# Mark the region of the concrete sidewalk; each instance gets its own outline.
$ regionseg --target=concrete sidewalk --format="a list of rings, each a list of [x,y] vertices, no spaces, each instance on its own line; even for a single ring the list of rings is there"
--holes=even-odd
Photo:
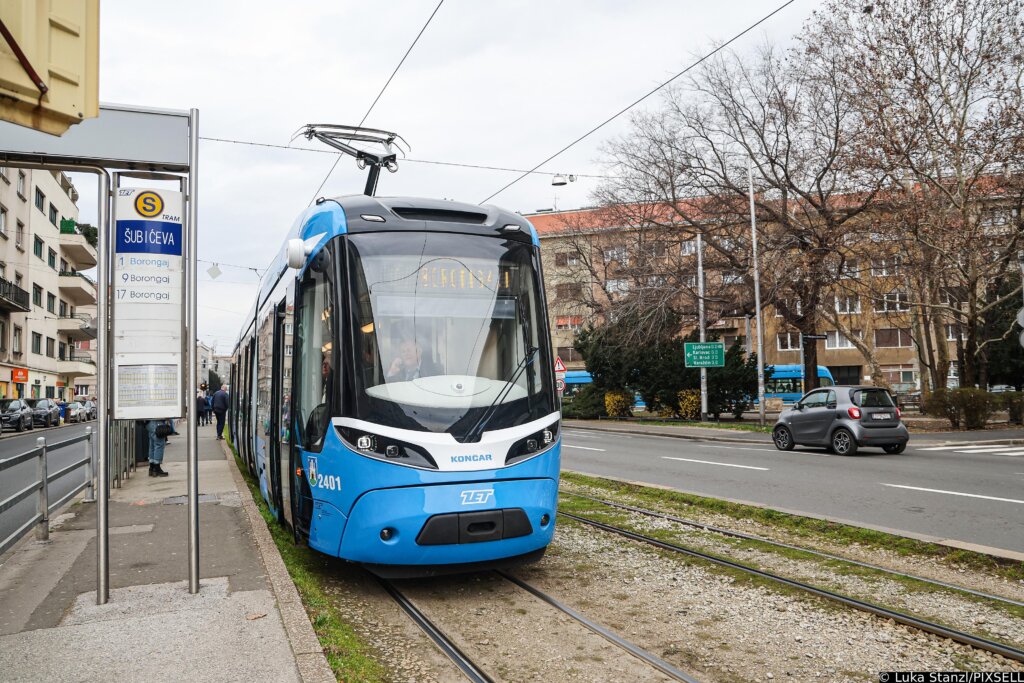
[[[580,420],[566,419],[562,424],[564,429],[581,429],[638,435],[653,435],[700,441],[722,442],[727,443],[772,444],[771,434],[724,428],[652,424],[621,420]],[[1008,429],[945,432],[911,432],[911,445],[921,447],[962,444],[966,442],[981,445],[1013,445],[1024,444],[1024,429],[1012,428]]]
[[[0,560],[0,680],[5,681],[292,681],[335,680],[303,611],[296,629],[294,609],[289,612],[288,629],[279,604],[295,602],[288,594],[283,602],[274,590],[281,587],[279,571],[271,583],[261,551],[268,552],[265,542],[257,544],[253,531],[267,535],[267,528],[255,529],[242,504],[249,496],[210,427],[200,427],[199,454],[201,591],[195,596],[187,592],[187,520],[184,434],[170,438],[164,465],[170,477],[148,478],[146,464],[120,489],[112,489],[110,501],[110,599],[107,605],[96,606],[95,505],[78,502],[53,521],[50,542],[24,541]]]

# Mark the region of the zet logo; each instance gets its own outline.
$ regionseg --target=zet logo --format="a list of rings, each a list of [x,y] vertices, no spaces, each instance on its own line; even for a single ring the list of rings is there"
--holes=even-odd
[[[481,490],[467,490],[461,492],[462,505],[480,505],[485,504],[492,500],[494,491],[491,489],[483,489]]]
[[[312,456],[307,456],[307,469],[309,482],[311,487],[316,487],[318,478],[317,458]]]
[[[135,198],[135,208],[137,212],[144,217],[149,218],[155,217],[163,211],[164,203],[162,199],[157,193],[150,191],[143,191]]]

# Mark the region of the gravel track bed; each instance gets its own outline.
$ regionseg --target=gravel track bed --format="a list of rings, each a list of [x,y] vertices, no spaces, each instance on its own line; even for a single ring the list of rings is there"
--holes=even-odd
[[[560,520],[555,540],[543,562],[516,570],[517,575],[703,681],[833,680],[854,681],[877,680],[877,672],[885,670],[1024,670],[1024,665],[785,588],[768,587],[738,580],[728,573],[601,532]]]
[[[877,565],[893,570],[916,575],[1024,602],[1024,579],[1012,580],[996,573],[973,567],[965,567],[953,561],[929,557],[902,554],[890,550],[855,543],[841,545],[822,538],[813,538],[788,532],[785,528],[774,526],[749,519],[738,519],[731,516],[694,507],[681,510],[652,506],[650,502],[626,493],[612,492],[602,488],[576,484],[563,479],[560,486],[564,490],[623,503],[688,519],[692,521],[763,537],[767,539],[809,548]]]
[[[533,681],[573,681],[603,683],[607,681],[664,682],[673,680],[595,634],[571,618],[494,573],[479,574],[426,580],[396,582],[397,586],[482,669],[495,679],[510,683]]]

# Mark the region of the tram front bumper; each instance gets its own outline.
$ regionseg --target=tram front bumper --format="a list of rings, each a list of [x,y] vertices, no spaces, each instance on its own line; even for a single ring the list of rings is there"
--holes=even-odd
[[[557,483],[550,478],[421,486],[374,490],[362,495],[351,510],[341,541],[339,556],[352,561],[389,565],[438,565],[483,562],[525,555],[547,546],[553,537],[557,500]]]

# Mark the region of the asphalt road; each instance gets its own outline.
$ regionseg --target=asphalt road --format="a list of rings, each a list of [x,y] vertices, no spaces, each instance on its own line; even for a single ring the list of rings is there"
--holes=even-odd
[[[909,446],[903,454],[889,455],[878,449],[862,449],[856,456],[844,457],[809,448],[782,453],[769,444],[737,444],[701,442],[667,437],[616,434],[566,427],[563,433],[563,469],[666,486],[685,492],[765,505],[776,509],[845,521],[857,525],[1020,552],[1024,549],[1024,447],[973,447],[968,443],[939,450]]]
[[[50,428],[39,427],[20,433],[5,431],[0,439],[0,460],[14,456],[34,448],[38,437],[45,437],[49,445],[84,434],[87,425],[96,430],[96,421]],[[5,499],[35,481],[37,477],[37,460],[33,458],[0,473],[0,500]],[[4,539],[35,514],[37,498],[34,494],[19,503],[15,507],[0,514],[0,540]],[[52,473],[85,456],[85,444],[81,442],[65,447],[47,451],[47,472]],[[61,498],[84,480],[86,471],[83,465],[51,483],[49,491],[49,499],[51,504]]]

